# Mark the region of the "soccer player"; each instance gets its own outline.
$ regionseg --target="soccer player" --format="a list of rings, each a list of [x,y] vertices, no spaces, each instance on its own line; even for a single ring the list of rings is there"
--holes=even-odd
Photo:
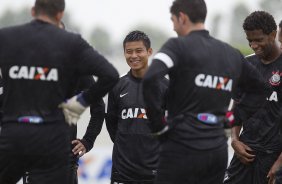
[[[232,129],[232,146],[234,150],[234,155],[230,164],[227,170],[224,183],[229,184],[243,184],[247,183],[252,184],[257,184],[272,183],[274,178],[275,173],[282,161],[282,156],[279,157],[282,145],[280,131],[281,115],[281,97],[282,93],[280,83],[280,78],[282,75],[282,58],[281,51],[275,40],[277,32],[277,26],[272,15],[264,11],[255,11],[244,19],[243,26],[249,45],[255,53],[246,57],[249,63],[253,64],[262,75],[271,88],[270,92],[266,99],[258,96],[244,96],[240,99],[239,108],[243,109],[241,114],[240,121],[235,122],[235,125]],[[243,132],[240,134],[241,128]]]
[[[280,43],[280,48],[282,51],[282,19],[279,24],[278,38],[278,40]]]
[[[33,173],[34,183],[47,184],[69,184],[69,157],[68,155],[70,151],[69,124],[75,124],[80,115],[86,108],[90,104],[96,103],[114,86],[118,79],[118,73],[114,67],[101,55],[90,46],[80,35],[68,32],[59,28],[65,6],[64,0],[36,0],[32,12],[34,20],[28,23],[12,27],[6,28],[0,30],[0,65],[4,91],[3,96],[3,109],[2,128],[0,136],[0,184],[7,184],[15,183],[21,178],[25,171],[36,170],[37,172]],[[97,82],[86,91],[67,100],[73,93],[78,77],[93,75],[98,77]]]
[[[106,120],[107,129],[114,144],[112,156],[113,165],[112,166],[111,183],[114,184],[118,183],[129,184],[135,183],[152,184],[157,172],[156,168],[157,168],[160,144],[156,137],[152,136],[151,133],[143,99],[141,81],[148,67],[148,61],[153,51],[152,50],[149,37],[143,32],[139,31],[131,31],[125,38],[123,42],[124,55],[127,63],[131,70],[125,75],[121,77],[117,85],[109,92],[107,113]],[[164,114],[166,90],[168,83],[168,79],[164,78],[158,83],[160,90],[157,103],[159,103],[162,108],[161,113]]]
[[[91,105],[90,106],[90,116],[91,114],[90,120],[85,133],[82,139],[77,139],[77,127],[73,125],[72,127],[71,125],[71,134],[72,152],[70,153],[71,165],[71,179],[70,184],[78,184],[77,171],[79,165],[78,164],[78,159],[86,153],[90,151],[92,149],[97,136],[98,136],[101,131],[105,115],[105,105],[102,98],[99,101]],[[83,76],[79,81],[77,89],[78,89],[75,94],[79,94],[82,91],[87,89],[95,82],[92,76]]]
[[[90,106],[90,111],[91,117],[85,133],[82,139],[77,139],[77,125],[70,125],[70,130],[72,149],[69,155],[70,157],[70,166],[69,164],[71,174],[69,184],[78,184],[77,170],[79,165],[78,164],[78,159],[93,148],[94,143],[97,137],[101,131],[104,119],[105,111],[105,105],[102,98],[100,101]],[[75,92],[72,95],[78,94],[82,91],[88,89],[91,85],[95,83],[95,82],[92,76],[84,76],[79,79]],[[31,170],[26,173],[23,178],[23,184],[33,184],[33,173],[37,171]]]
[[[275,174],[275,182],[273,183],[278,184],[282,184],[282,164],[281,164],[280,164],[279,168],[277,170]],[[282,51],[282,21],[280,21],[279,25],[278,36],[278,40],[280,44],[280,48]],[[279,157],[281,161],[281,162],[279,163],[282,163],[282,158],[280,157]],[[281,131],[281,127],[280,128]],[[282,125],[280,125],[281,126],[282,126]]]
[[[92,149],[97,136],[98,136],[101,131],[105,115],[105,105],[103,100],[102,97],[99,101],[91,105],[90,106],[90,113],[91,115],[90,120],[85,133],[82,139],[77,139],[77,126],[73,125],[69,128],[71,128],[71,139],[72,149],[70,155],[70,169],[71,171],[70,184],[77,184],[78,182],[77,171],[79,164],[78,166],[78,161],[79,157],[83,156],[86,152],[88,152]],[[92,76],[82,76],[78,81],[78,83],[75,89],[76,89],[73,95],[71,96],[78,94],[82,91],[86,90],[92,86],[95,82],[95,81]],[[65,29],[65,26],[63,22],[61,22],[60,28]]]
[[[204,24],[207,12],[207,8],[204,0],[175,0],[170,9],[172,22],[175,30],[179,37],[169,39],[155,56],[143,80],[143,93],[147,108],[147,114],[152,124],[153,131],[157,134],[162,135],[167,137],[161,145],[160,160],[156,182],[158,184],[194,184],[198,183],[213,184],[217,184],[222,183],[226,169],[228,153],[227,148],[227,139],[224,132],[223,122],[231,97],[231,90],[236,95],[238,92],[237,86],[240,85],[242,90],[250,92],[265,93],[265,87],[259,74],[244,58],[239,52],[227,44],[212,37],[206,29]],[[167,102],[168,116],[166,120],[160,112],[160,107],[155,101],[158,95],[158,88],[155,84],[167,73],[169,76],[170,82],[168,90],[168,100]]]

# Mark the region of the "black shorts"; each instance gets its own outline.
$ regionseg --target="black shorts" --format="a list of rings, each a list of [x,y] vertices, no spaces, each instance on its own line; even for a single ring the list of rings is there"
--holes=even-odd
[[[278,157],[280,153],[273,153],[269,154],[265,153],[260,153],[256,152],[255,155],[255,159],[251,164],[247,165],[244,164],[240,162],[240,161],[235,154],[234,154],[229,166],[226,171],[226,174],[224,180],[224,184],[267,184],[268,182],[267,175],[272,166]]]
[[[0,138],[0,184],[14,184],[23,176],[26,171],[33,170],[37,172],[32,172],[32,179],[31,183],[50,184],[68,184],[69,174],[68,168],[69,160],[68,154],[70,150],[68,125],[64,122],[56,122],[52,123],[33,124],[13,123],[3,123]]]
[[[74,157],[72,152],[70,153],[69,154],[70,158],[69,171],[70,172],[69,179],[69,184],[78,184],[78,177],[77,173],[78,167],[78,159]],[[31,182],[35,180],[33,177],[34,177],[34,174],[32,173],[36,172],[34,173],[39,172],[35,170],[37,168],[34,168],[34,170],[32,170],[29,171],[24,173],[23,180],[23,184],[32,184],[35,182]]]
[[[170,148],[173,144],[174,149],[166,149],[161,152],[160,157],[160,161],[156,180],[155,184],[197,184],[218,184],[222,183],[228,160],[228,156],[227,145],[223,145],[222,147],[215,149],[207,151],[202,151],[190,150],[179,145],[172,143],[168,143]]]

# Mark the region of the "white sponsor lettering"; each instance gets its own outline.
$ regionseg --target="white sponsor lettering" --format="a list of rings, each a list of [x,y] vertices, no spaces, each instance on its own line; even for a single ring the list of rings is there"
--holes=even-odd
[[[269,101],[273,101],[278,102],[278,98],[277,93],[276,91],[273,91],[269,98],[266,99]]]
[[[127,119],[131,118],[129,119],[136,118],[147,119],[146,112],[147,111],[143,108],[129,108],[127,109],[123,109],[121,113],[121,118],[123,119]]]
[[[16,66],[12,66],[9,71],[9,76],[13,79],[25,79],[34,80],[53,81],[58,81],[58,71],[56,68],[52,68],[40,67],[36,67],[30,66],[32,67],[24,66],[20,66],[22,67]]]
[[[195,83],[197,86],[202,87],[211,88],[220,90],[231,91],[232,87],[232,79],[226,78],[227,77],[215,76],[202,74],[198,74],[195,79]]]

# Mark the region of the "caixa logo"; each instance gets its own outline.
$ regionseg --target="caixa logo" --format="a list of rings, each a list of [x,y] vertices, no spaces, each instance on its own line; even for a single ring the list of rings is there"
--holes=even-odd
[[[9,70],[9,74],[10,78],[15,79],[24,79],[33,80],[52,81],[58,81],[58,70],[55,68],[40,67],[28,66],[12,66]]]
[[[147,119],[146,112],[147,111],[143,108],[130,108],[126,109],[123,109],[121,113],[122,120],[123,119],[134,118]]]
[[[231,91],[232,87],[232,79],[226,78],[228,77],[215,76],[202,74],[198,74],[195,79],[195,84],[200,87],[212,88],[215,89],[227,91]]]

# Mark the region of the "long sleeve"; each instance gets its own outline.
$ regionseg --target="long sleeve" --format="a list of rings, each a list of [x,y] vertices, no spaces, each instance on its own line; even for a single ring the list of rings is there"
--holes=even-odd
[[[118,112],[115,100],[113,91],[110,91],[108,97],[108,105],[106,119],[106,126],[109,134],[112,141],[113,142],[114,142],[116,133],[117,132],[118,124],[118,116],[117,114]]]
[[[87,151],[87,152],[91,150],[92,149],[97,136],[100,134],[102,127],[105,115],[105,105],[103,100],[101,99],[98,103],[92,104],[90,107],[90,112],[91,116],[86,132],[81,141],[82,143],[85,147]]]
[[[166,65],[162,62],[158,60],[153,60],[153,61],[146,74],[143,81],[143,93],[144,99],[146,106],[146,111],[149,118],[152,124],[151,123],[151,128],[153,132],[158,132],[156,131],[162,130],[165,125],[164,114],[163,108],[161,103],[160,102],[164,101],[161,98],[159,86],[160,82],[157,81],[159,81],[168,73],[168,69]]]
[[[82,39],[77,39],[80,40],[74,49],[74,57],[76,62],[75,67],[78,74],[89,75],[96,75],[97,79],[96,83],[92,85],[88,89],[83,92],[84,99],[87,103],[92,104],[99,101],[106,93],[112,89],[118,81],[119,75],[117,71],[111,63],[102,55],[97,51],[90,46],[87,42]]]

